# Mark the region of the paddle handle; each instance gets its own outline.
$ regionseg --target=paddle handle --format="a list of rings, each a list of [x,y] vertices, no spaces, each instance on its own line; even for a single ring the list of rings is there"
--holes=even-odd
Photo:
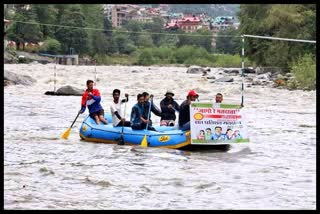
[[[149,119],[150,113],[151,112],[152,100],[154,98],[151,98],[151,99],[148,112],[147,120],[149,120]],[[148,122],[146,126],[146,130],[148,130],[149,121]]]
[[[71,126],[70,127],[71,129],[72,127],[80,114],[80,113],[79,111]]]
[[[126,114],[126,107],[127,101],[125,102],[124,111],[123,118],[125,118]],[[123,135],[124,125],[124,121],[122,124],[122,133]]]
[[[241,94],[241,107],[244,107],[244,92],[243,94],[244,90],[244,84],[242,81]]]

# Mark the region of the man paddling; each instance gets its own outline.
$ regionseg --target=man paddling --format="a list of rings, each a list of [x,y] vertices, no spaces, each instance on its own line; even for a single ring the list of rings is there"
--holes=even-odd
[[[81,114],[85,112],[86,106],[88,106],[89,114],[93,119],[95,119],[96,124],[99,125],[101,120],[106,125],[109,123],[105,120],[104,115],[104,110],[101,105],[100,103],[101,101],[101,97],[100,93],[98,89],[93,89],[94,81],[90,80],[87,80],[87,88],[85,92],[83,93],[82,97],[81,106],[81,110],[78,112],[81,113]]]
[[[137,101],[138,101],[132,108],[130,120],[132,129],[135,130],[141,130],[146,129],[148,123],[148,130],[156,131],[155,128],[152,127],[149,120],[146,118],[148,117],[145,111],[144,102],[145,104],[145,99],[143,95],[144,94],[138,94],[137,97]]]
[[[118,89],[114,89],[113,92],[113,102],[111,106],[110,105],[110,110],[111,110],[113,126],[121,126],[130,127],[130,121],[125,121],[127,120],[123,117],[121,117],[121,104],[128,102],[128,94],[126,93],[125,95],[126,99],[122,99],[120,102],[120,90]]]

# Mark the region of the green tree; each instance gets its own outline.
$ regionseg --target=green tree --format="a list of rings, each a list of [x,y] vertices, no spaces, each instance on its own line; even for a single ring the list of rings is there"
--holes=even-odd
[[[138,64],[143,65],[150,65],[154,63],[155,61],[154,57],[152,55],[152,50],[148,48],[142,50],[140,55],[139,56],[138,60]]]
[[[205,29],[200,29],[194,34],[198,34],[200,36],[196,37],[195,38],[196,44],[198,47],[202,47],[206,49],[206,50],[210,52],[211,50],[212,44],[211,46],[212,40],[212,33],[209,31]]]
[[[135,47],[131,40],[130,40],[128,35],[120,32],[115,32],[113,38],[113,44],[114,48],[113,52],[115,52],[121,54],[129,54],[135,51]]]
[[[315,20],[316,10],[315,5],[299,4],[268,4],[264,5],[240,5],[239,19],[241,23],[240,28],[241,34],[248,34],[264,36],[282,37],[286,38],[312,40],[316,40],[315,28],[316,18]],[[277,66],[282,67],[285,72],[289,71],[289,63],[294,60],[299,56],[309,53],[315,54],[315,45],[304,43],[263,40],[262,39],[246,38],[246,54],[250,60],[255,62],[259,65]]]
[[[162,34],[163,30],[164,23],[162,19],[158,17],[154,17],[152,20],[152,22],[147,23],[144,25],[144,29],[149,32],[154,33],[160,33],[158,34],[151,34],[152,40],[153,40],[153,44],[158,47],[161,45],[163,40],[161,39],[165,36]]]
[[[103,29],[104,27],[104,17],[103,8],[101,4],[81,4],[81,10],[85,18],[86,27],[89,28]],[[97,52],[100,54],[105,53],[109,45],[108,40],[105,34],[101,33],[104,31],[94,30],[87,30],[88,38],[88,50],[91,54],[92,55]]]
[[[61,46],[60,42],[55,39],[47,37],[47,38],[44,42],[40,49],[41,52],[43,52],[51,54],[58,54],[61,50]]]
[[[176,62],[180,64],[184,63],[185,60],[191,57],[192,57],[192,55],[195,49],[195,47],[193,46],[187,45],[189,46],[184,46],[179,48],[175,51],[174,56],[176,60]]]
[[[61,25],[77,27],[78,28],[69,28],[59,27],[59,28],[56,33],[56,37],[61,44],[62,46],[62,51],[65,53],[69,53],[71,47],[72,48],[74,49],[76,53],[80,54],[87,53],[88,41],[88,35],[85,29],[82,29],[86,27],[85,18],[81,10],[79,5],[72,5],[66,10],[63,11],[65,12],[61,15],[60,24]]]
[[[125,23],[123,26],[124,29],[130,32],[129,33],[128,32],[129,38],[137,47],[138,43],[137,45],[139,39],[140,33],[141,32],[143,28],[142,23],[139,22],[134,20],[130,20],[126,22]]]
[[[233,28],[231,28],[224,30],[220,31],[217,35],[216,42],[216,49],[218,53],[230,54],[234,55],[235,54],[239,54],[241,49],[241,38],[236,36],[240,36],[239,33],[239,31]]]
[[[108,19],[107,17],[104,17],[104,32],[108,39],[109,37],[109,40],[112,36],[112,24]]]
[[[55,24],[58,10],[53,5],[45,4],[34,4],[33,6],[32,4],[32,9],[36,15],[36,21],[41,23],[48,24]],[[52,37],[54,32],[54,28],[51,27],[53,26],[41,25],[40,27],[43,35],[43,39],[45,39],[49,36]]]
[[[147,34],[140,34],[137,40],[136,44],[137,46],[142,48],[151,47],[153,46],[153,41],[151,35]]]
[[[16,5],[16,9],[15,14],[13,18],[15,21],[9,29],[7,33],[7,37],[11,40],[15,41],[17,45],[17,49],[19,50],[20,48],[20,44],[22,44],[24,50],[26,42],[37,43],[41,41],[42,37],[42,32],[41,32],[39,24],[28,24],[23,22],[35,22],[36,16],[36,15],[33,10],[25,5]]]

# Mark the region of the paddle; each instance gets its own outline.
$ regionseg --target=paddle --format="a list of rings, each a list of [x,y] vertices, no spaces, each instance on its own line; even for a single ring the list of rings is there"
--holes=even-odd
[[[148,145],[147,138],[146,140],[146,135],[145,133],[144,137],[141,142],[141,146],[143,147],[147,147]],[[148,113],[147,120],[149,120],[149,118],[151,110],[152,101],[153,97],[152,96],[150,97],[151,101],[149,107]],[[146,130],[148,130],[149,121],[146,126]]]
[[[66,139],[69,137],[71,129],[78,117],[80,113],[80,111],[79,111],[71,126],[61,135],[61,138]]]
[[[118,141],[118,145],[124,145],[125,144],[124,141],[123,133],[124,127],[124,122],[122,122],[122,129],[120,139]],[[124,117],[125,119],[126,111],[126,106],[127,102],[125,102],[124,113],[123,119]]]

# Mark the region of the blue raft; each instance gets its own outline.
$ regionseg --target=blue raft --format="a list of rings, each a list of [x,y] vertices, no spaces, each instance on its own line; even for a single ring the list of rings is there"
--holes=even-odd
[[[190,132],[188,131],[175,130],[174,127],[160,126],[153,126],[158,131],[144,130],[132,130],[131,127],[123,127],[123,138],[126,145],[140,145],[145,135],[148,143],[148,147],[155,147],[176,148],[174,149],[185,147],[191,144],[190,136]],[[122,127],[114,127],[112,124],[112,119],[110,114],[106,114],[105,117],[109,124],[107,125],[102,124],[98,125],[95,122],[91,117],[87,116],[83,122],[80,128],[80,136],[82,140],[93,142],[104,143],[117,144],[121,136]]]
[[[147,141],[149,147],[157,147],[178,149],[187,150],[214,150],[225,151],[229,150],[230,146],[229,144],[219,145],[199,145],[191,144],[191,140],[190,131],[184,131],[178,130],[173,127],[163,126],[152,126],[158,131],[142,130],[132,130],[131,127],[123,127],[123,137],[125,145],[140,145],[145,135],[146,135]],[[112,118],[110,114],[106,114],[105,117],[109,124],[107,125],[102,124],[98,125],[95,122],[91,117],[87,116],[83,122],[80,128],[80,138],[85,141],[92,142],[102,143],[117,144],[121,136],[122,127],[114,127],[112,124]]]

